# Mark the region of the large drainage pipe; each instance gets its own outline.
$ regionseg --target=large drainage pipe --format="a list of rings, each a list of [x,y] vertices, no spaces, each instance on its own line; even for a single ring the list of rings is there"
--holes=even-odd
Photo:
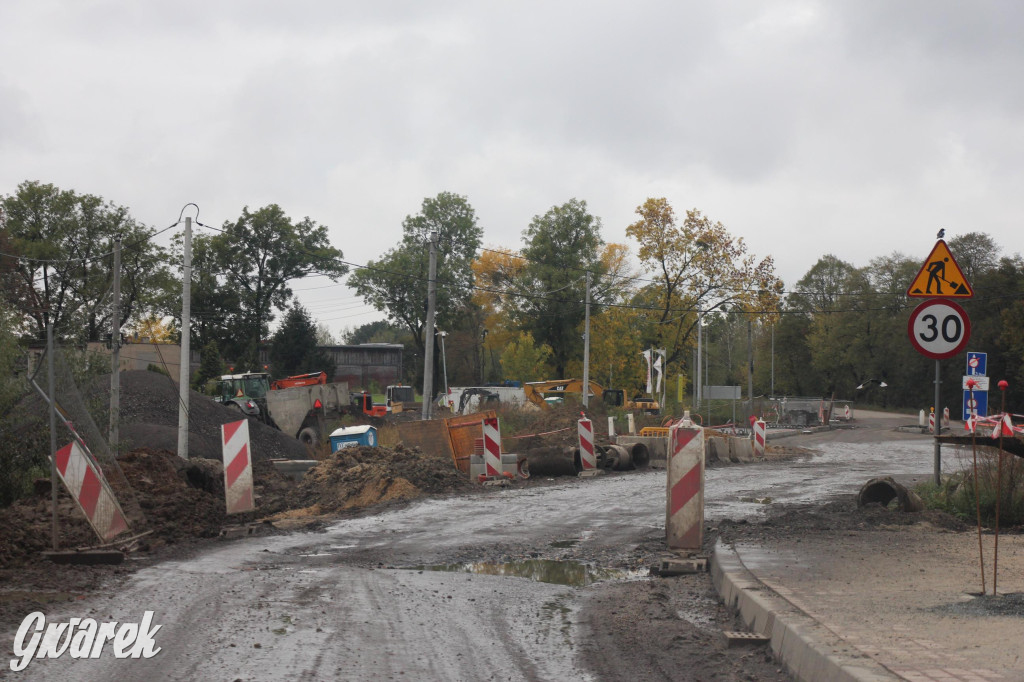
[[[550,446],[530,449],[524,453],[528,463],[528,469],[531,476],[576,476],[582,469],[578,456],[573,449]]]
[[[891,477],[877,477],[869,480],[860,490],[857,497],[858,506],[863,507],[869,504],[878,504],[886,508],[895,500],[900,511],[911,512],[918,512],[924,510],[924,503],[916,493],[897,482]]]
[[[623,471],[648,467],[650,456],[648,448],[642,443],[636,443],[628,445],[608,445],[607,452],[608,457],[611,461],[611,468],[617,471]]]

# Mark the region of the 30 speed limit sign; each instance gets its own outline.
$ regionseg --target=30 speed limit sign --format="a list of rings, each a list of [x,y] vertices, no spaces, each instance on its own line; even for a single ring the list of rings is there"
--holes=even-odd
[[[969,319],[965,311],[957,304],[949,300],[933,299],[923,303],[914,310],[908,321],[908,335],[912,344],[919,353],[937,360],[951,357],[963,351],[969,340],[971,328]]]

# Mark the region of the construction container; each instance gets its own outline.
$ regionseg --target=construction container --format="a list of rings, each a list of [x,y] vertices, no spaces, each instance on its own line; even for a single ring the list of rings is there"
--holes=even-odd
[[[346,447],[365,446],[374,447],[378,445],[377,431],[375,427],[366,425],[343,428],[339,428],[330,434],[331,451],[335,452],[340,449]]]

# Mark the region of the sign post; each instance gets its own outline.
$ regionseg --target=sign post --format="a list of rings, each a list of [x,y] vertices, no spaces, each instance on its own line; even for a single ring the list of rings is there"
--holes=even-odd
[[[935,360],[934,406],[936,410],[941,403],[940,388],[941,381],[940,360],[951,357],[963,351],[969,340],[971,328],[967,314],[959,305],[948,299],[973,297],[973,291],[971,287],[944,240],[940,238],[935,245],[906,292],[909,297],[930,298],[915,309],[908,320],[908,336],[912,344],[919,353]],[[934,430],[934,483],[941,486],[941,460],[940,427]]]

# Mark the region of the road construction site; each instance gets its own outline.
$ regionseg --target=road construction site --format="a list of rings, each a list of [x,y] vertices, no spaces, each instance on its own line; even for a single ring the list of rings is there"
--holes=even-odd
[[[154,531],[135,542],[120,566],[55,566],[39,561],[38,550],[47,548],[48,499],[31,500],[4,510],[0,594],[0,633],[9,644],[25,614],[38,610],[54,623],[76,617],[138,622],[144,609],[153,611],[161,653],[149,660],[33,659],[25,679],[380,679],[784,680],[800,679],[1024,679],[1020,660],[1005,655],[1021,637],[1024,609],[1000,614],[992,607],[963,600],[970,586],[958,580],[973,573],[968,552],[954,554],[962,563],[937,572],[954,576],[955,594],[931,596],[938,615],[929,632],[913,632],[919,608],[906,603],[875,629],[894,627],[896,641],[908,643],[895,654],[863,638],[863,629],[835,623],[844,611],[867,614],[843,607],[842,586],[826,585],[840,605],[825,612],[814,594],[795,594],[784,566],[809,564],[800,543],[844,557],[884,555],[899,573],[875,565],[872,581],[901,586],[909,569],[899,551],[904,542],[913,547],[921,568],[914,585],[927,588],[934,568],[919,538],[933,535],[956,547],[978,541],[956,520],[941,514],[857,507],[855,494],[870,477],[891,476],[910,485],[931,475],[932,441],[923,435],[894,430],[903,419],[864,414],[842,429],[790,435],[763,461],[744,463],[719,456],[706,470],[702,556],[726,570],[672,576],[658,569],[681,556],[666,548],[666,471],[647,467],[587,478],[533,475],[501,487],[476,485],[448,459],[410,448],[345,448],[308,471],[302,482],[289,482],[259,455],[259,444],[290,449],[269,432],[253,427],[257,512],[226,518],[216,465],[180,461],[169,448],[135,449],[121,459],[136,500],[128,520]],[[1024,592],[1024,550],[1017,534],[1004,537],[1001,584],[1008,593]],[[777,608],[750,619],[739,595],[760,592],[771,582],[799,614]],[[829,637],[773,639],[766,613],[774,626],[801,616],[823,625]],[[838,650],[877,677],[808,677]],[[92,532],[62,496],[63,546],[87,546]],[[987,635],[977,647],[989,662],[976,664],[954,640],[967,627]],[[943,647],[954,649],[935,671],[977,671],[957,677],[913,677],[936,661],[921,655]],[[741,570],[722,557],[728,548],[766,579],[743,591]],[[530,433],[576,428],[572,415],[551,412]],[[154,441],[169,427],[142,421]],[[845,601],[862,599],[871,587],[857,584]],[[126,413],[150,409],[127,398]],[[735,631],[755,636],[738,647]],[[841,637],[849,631],[862,636],[851,643]],[[788,552],[780,565],[772,547]],[[936,646],[909,646],[914,637]],[[956,469],[957,458],[947,457],[944,467]],[[896,601],[899,589],[884,592]]]

